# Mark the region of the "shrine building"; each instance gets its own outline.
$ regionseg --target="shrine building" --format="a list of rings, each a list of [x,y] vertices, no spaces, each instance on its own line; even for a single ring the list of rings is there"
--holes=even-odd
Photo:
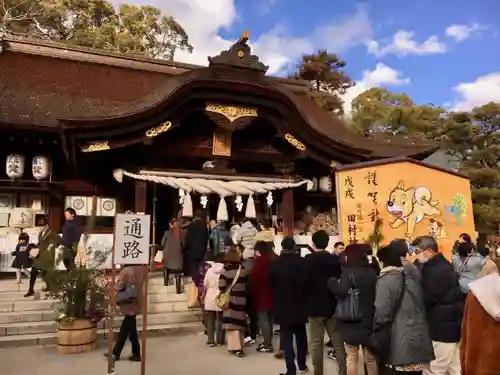
[[[12,220],[19,220],[19,209],[28,208],[34,212],[34,227],[48,223],[57,230],[62,225],[64,207],[73,207],[79,216],[88,217],[96,210],[95,234],[112,233],[115,213],[130,211],[152,214],[156,240],[166,228],[168,220],[181,212],[204,208],[210,218],[230,221],[237,217],[264,215],[282,220],[284,233],[292,233],[299,212],[324,213],[335,216],[336,202],[334,171],[337,166],[403,156],[421,161],[439,148],[433,142],[400,137],[385,138],[365,137],[351,132],[340,119],[334,118],[319,106],[312,96],[307,82],[266,75],[268,68],[251,50],[244,35],[230,49],[208,59],[208,67],[139,57],[67,45],[11,37],[0,39],[0,154],[6,161],[6,168],[0,172],[0,228],[12,226]]]

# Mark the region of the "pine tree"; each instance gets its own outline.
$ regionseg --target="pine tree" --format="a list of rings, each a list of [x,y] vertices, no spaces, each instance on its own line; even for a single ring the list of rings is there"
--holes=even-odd
[[[490,103],[481,107],[475,108],[469,113],[451,113],[445,120],[441,129],[442,138],[448,149],[448,153],[458,161],[458,170],[470,178],[472,193],[473,206],[476,228],[481,234],[493,234],[497,232],[500,219],[500,103]]]
[[[336,55],[332,54],[325,50],[320,50],[315,54],[303,55],[302,60],[298,66],[298,71],[293,77],[311,82],[311,96],[316,100],[319,105],[334,116],[338,116],[343,115],[343,102],[340,96],[344,94],[348,88],[354,86],[354,82],[345,74],[344,69],[347,64]]]

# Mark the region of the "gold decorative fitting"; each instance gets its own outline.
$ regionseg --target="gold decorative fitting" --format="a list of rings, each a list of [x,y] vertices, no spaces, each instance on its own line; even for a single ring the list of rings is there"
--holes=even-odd
[[[152,128],[146,131],[145,135],[150,138],[155,137],[167,131],[172,127],[172,123],[170,121],[166,121],[158,126]]]
[[[330,163],[330,167],[332,168],[336,168],[338,164],[338,162],[333,160],[331,160]]]
[[[221,104],[208,103],[205,109],[207,112],[211,112],[216,113],[222,115],[227,118],[231,122],[233,122],[240,118],[247,117],[258,117],[257,109],[253,108],[248,108],[244,107],[223,105]]]
[[[301,151],[305,151],[306,150],[306,146],[301,142],[297,140],[294,136],[288,133],[286,134],[285,135],[285,139],[292,145],[296,148]]]
[[[237,52],[237,54],[239,58],[243,58],[244,56],[244,52],[241,50]]]
[[[97,142],[93,142],[89,144],[85,147],[82,147],[82,152],[94,152],[108,150],[110,149],[110,147],[108,143],[108,141],[101,141]]]

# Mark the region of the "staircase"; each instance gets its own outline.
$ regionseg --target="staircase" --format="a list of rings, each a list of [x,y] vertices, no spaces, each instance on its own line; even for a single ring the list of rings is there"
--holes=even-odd
[[[57,325],[54,320],[57,315],[57,302],[53,300],[47,300],[41,291],[40,299],[24,298],[27,287],[27,280],[22,284],[15,284],[14,280],[0,280],[0,348],[5,347],[36,345],[52,345],[57,343]],[[153,336],[184,333],[202,330],[200,310],[191,310],[187,308],[187,293],[176,295],[174,286],[164,287],[162,277],[151,276],[149,280],[149,289],[148,325],[147,327],[148,337]],[[100,321],[98,328],[98,335],[102,338],[107,335],[106,322]],[[114,331],[118,332],[122,317],[119,316],[114,318]],[[142,315],[137,320],[138,330],[142,331]],[[42,285],[42,281],[37,281],[37,285]]]

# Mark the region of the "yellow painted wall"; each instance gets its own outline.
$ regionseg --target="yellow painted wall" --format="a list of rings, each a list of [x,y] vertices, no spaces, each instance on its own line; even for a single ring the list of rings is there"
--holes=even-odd
[[[337,195],[341,236],[346,243],[356,240],[363,243],[372,232],[376,213],[382,219],[384,239],[382,243],[387,243],[396,238],[405,238],[409,240],[421,235],[435,234],[441,249],[448,258],[452,247],[459,234],[465,232],[473,236],[475,231],[473,219],[470,186],[469,181],[461,177],[409,162],[401,162],[336,172]]]

